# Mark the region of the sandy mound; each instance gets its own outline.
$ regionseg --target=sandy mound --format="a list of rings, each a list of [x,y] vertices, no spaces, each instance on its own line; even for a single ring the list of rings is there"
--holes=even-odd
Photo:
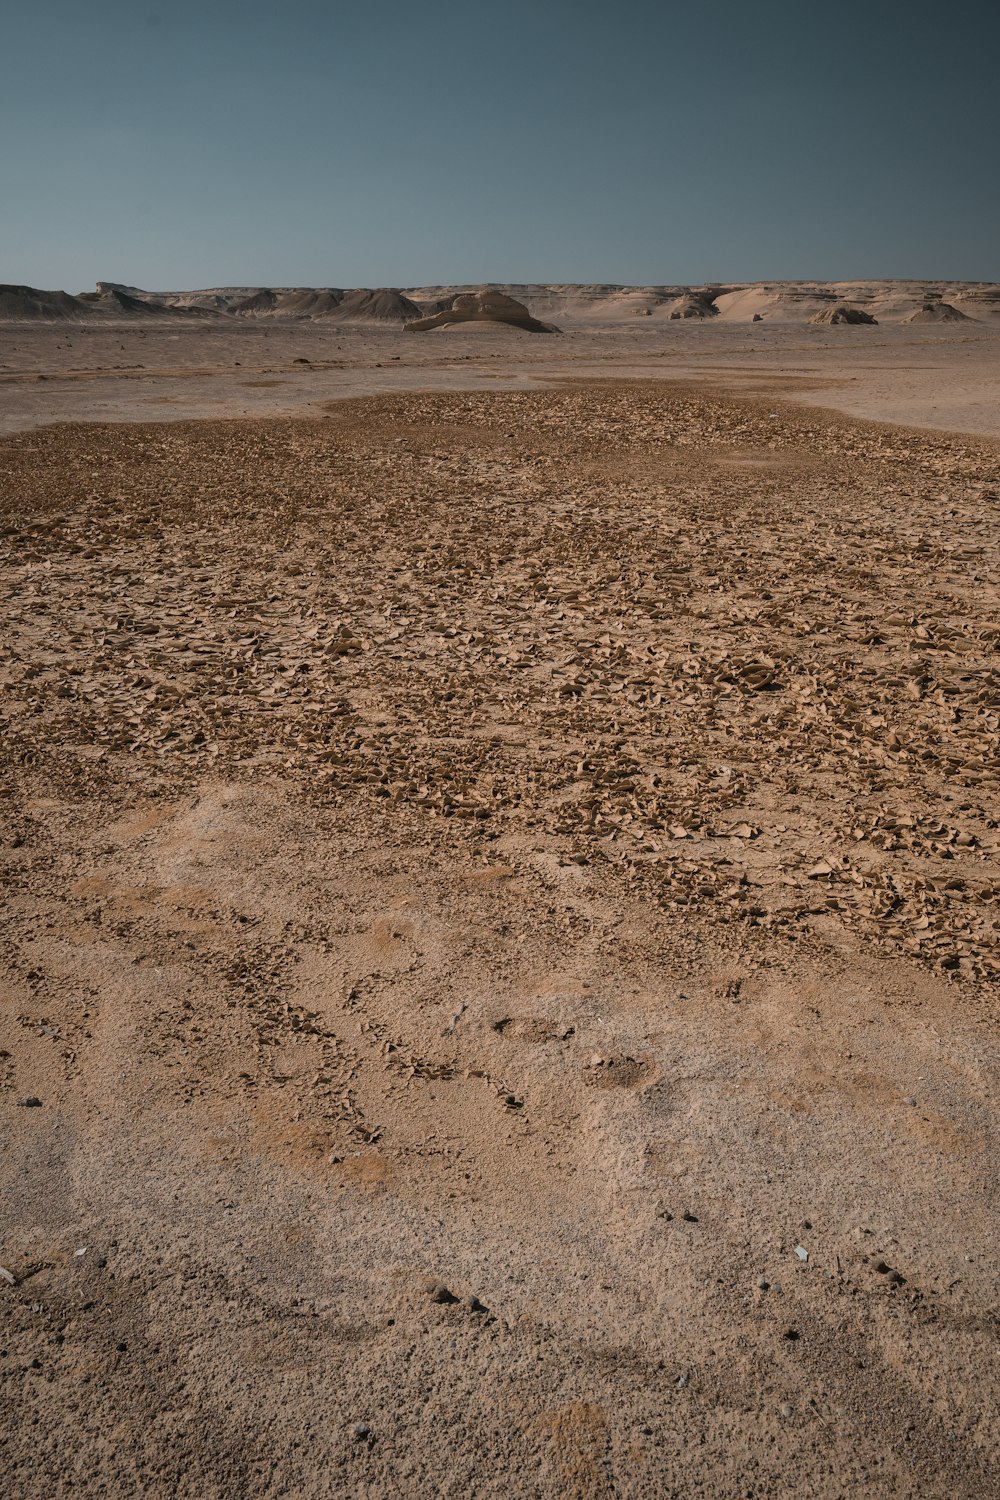
[[[463,323],[490,323],[510,326],[529,332],[551,333],[560,331],[553,325],[544,323],[534,318],[524,304],[501,292],[489,288],[477,292],[461,294],[455,297],[450,307],[406,325],[406,331],[417,332]]]
[[[908,323],[922,322],[931,323],[941,323],[971,321],[968,316],[950,303],[934,299],[926,301],[904,320]]]
[[[44,291],[29,286],[6,284],[0,284],[0,321],[8,322],[29,321],[61,321],[80,318],[84,311],[77,299],[63,291]]]
[[[822,310],[813,315],[808,321],[812,324],[828,325],[855,324],[877,325],[877,319],[870,314],[844,303],[838,303],[833,306]]]

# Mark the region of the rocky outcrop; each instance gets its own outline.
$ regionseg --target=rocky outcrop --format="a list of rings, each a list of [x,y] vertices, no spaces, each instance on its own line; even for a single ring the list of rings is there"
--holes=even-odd
[[[968,321],[974,321],[963,312],[951,304],[940,300],[934,299],[926,301],[905,320],[908,323],[944,323]]]
[[[680,297],[671,309],[669,315],[669,320],[693,320],[718,317],[719,310],[715,305],[716,292],[710,291],[690,292]]]
[[[378,288],[376,289],[356,289],[345,294],[334,315],[345,321],[358,321],[401,322],[420,317],[421,308],[396,288]]]
[[[406,331],[419,332],[466,323],[489,323],[508,326],[532,333],[549,333],[560,332],[555,326],[535,319],[524,304],[501,292],[489,288],[477,292],[460,294],[454,298],[451,306],[405,325]]]
[[[869,313],[845,303],[838,303],[833,306],[819,311],[809,319],[810,324],[827,325],[851,324],[862,325],[877,325],[877,319]]]
[[[0,322],[77,320],[86,315],[85,311],[78,299],[63,291],[44,291],[29,286],[9,284],[0,284]]]

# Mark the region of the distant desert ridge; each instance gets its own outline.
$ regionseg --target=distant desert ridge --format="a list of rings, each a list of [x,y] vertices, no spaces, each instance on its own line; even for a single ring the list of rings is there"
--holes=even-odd
[[[0,323],[63,322],[220,319],[342,322],[346,324],[418,325],[416,330],[478,322],[503,323],[534,332],[564,327],[627,323],[636,318],[673,321],[718,321],[724,323],[876,323],[989,321],[1000,316],[1000,283],[877,280],[852,282],[786,281],[729,284],[633,286],[618,284],[507,284],[386,288],[220,287],[189,291],[147,291],[123,282],[99,281],[94,291],[75,294],[0,283]]]

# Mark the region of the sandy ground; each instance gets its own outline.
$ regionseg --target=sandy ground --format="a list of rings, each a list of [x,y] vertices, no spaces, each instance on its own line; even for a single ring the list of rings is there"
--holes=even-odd
[[[6,421],[29,429],[0,441],[3,955],[0,989],[0,1445],[0,1489],[17,1497],[557,1497],[994,1496],[1000,1443],[997,1380],[997,560],[1000,448],[988,439],[874,425],[705,383],[564,382],[573,366],[497,366],[491,388],[336,398],[377,371],[292,372],[292,340],[273,365],[293,387],[260,399],[317,403],[310,418],[115,424],[93,419],[168,415],[163,390],[189,384],[193,403],[244,401],[229,375],[100,376],[3,386]],[[397,373],[401,383],[476,384],[445,347]],[[907,344],[910,378],[931,398],[930,357],[960,366],[962,343]],[[851,390],[856,401],[904,400],[884,365]],[[38,337],[17,359],[56,362]]]
[[[723,322],[675,323],[638,319],[633,324],[579,326],[553,337],[474,325],[415,335],[388,328],[312,323],[227,323],[169,330],[154,326],[0,325],[0,434],[55,421],[158,421],[241,416],[312,415],[330,399],[377,393],[431,390],[544,388],[567,379],[625,377],[688,379],[745,391],[795,396],[863,418],[1000,436],[1000,320],[945,326],[812,327],[807,325],[734,325]]]

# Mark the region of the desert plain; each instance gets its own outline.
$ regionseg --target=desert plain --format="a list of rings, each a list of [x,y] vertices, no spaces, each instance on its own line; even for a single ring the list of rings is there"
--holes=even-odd
[[[905,321],[923,299],[886,283],[874,326],[814,324],[791,303],[731,292],[732,316],[670,318],[668,298],[522,294],[555,335],[484,323],[409,334],[396,322],[204,312],[10,321],[0,325],[0,851],[3,885],[0,987],[0,1485],[4,1495],[215,1500],[340,1497],[994,1497],[998,1462],[997,1016],[1000,991],[1000,610],[1000,299],[989,290],[940,289],[965,319]]]

